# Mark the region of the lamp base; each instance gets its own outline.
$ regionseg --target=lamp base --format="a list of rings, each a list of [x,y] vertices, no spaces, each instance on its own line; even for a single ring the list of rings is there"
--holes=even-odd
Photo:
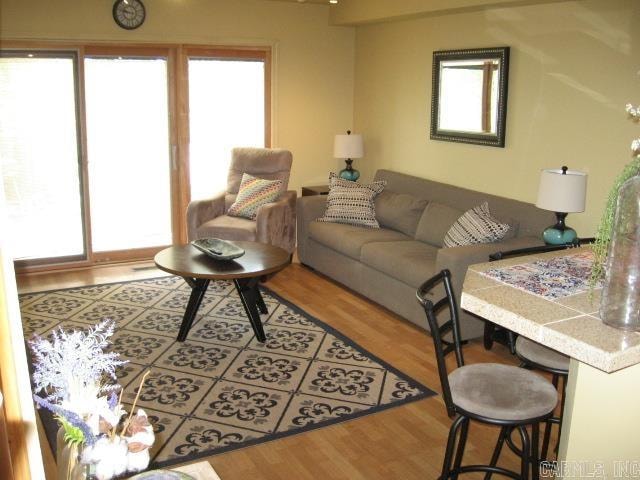
[[[561,245],[571,243],[578,238],[575,230],[565,225],[565,219],[568,213],[556,212],[555,213],[557,221],[555,225],[550,226],[545,229],[543,233],[543,239],[547,245]]]
[[[561,230],[557,229],[555,225],[553,225],[545,229],[543,233],[543,239],[546,245],[562,245],[570,243],[577,239],[577,235],[575,230],[569,227],[565,227],[565,229]]]
[[[339,177],[345,180],[350,181],[357,181],[360,176],[360,172],[352,167],[353,159],[346,159],[345,161],[346,165],[345,169],[341,170],[339,173]]]

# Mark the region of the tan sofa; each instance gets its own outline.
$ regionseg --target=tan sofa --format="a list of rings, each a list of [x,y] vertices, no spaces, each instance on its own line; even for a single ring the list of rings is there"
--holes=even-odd
[[[343,224],[316,222],[325,210],[326,196],[310,196],[299,198],[297,213],[298,253],[300,262],[380,304],[421,327],[427,328],[424,312],[415,297],[417,287],[436,272],[447,267],[452,273],[454,291],[459,301],[463,281],[468,265],[488,260],[488,255],[494,252],[544,244],[540,239],[542,230],[554,221],[552,213],[541,210],[531,204],[469,190],[387,170],[379,170],[374,179],[387,181],[386,189],[376,198],[376,217],[381,225],[381,229],[370,229]],[[448,248],[443,248],[442,243],[448,229],[463,212],[487,200],[492,214],[512,226],[504,240],[494,243]],[[461,325],[463,339],[482,337],[483,323],[472,315],[462,312]]]

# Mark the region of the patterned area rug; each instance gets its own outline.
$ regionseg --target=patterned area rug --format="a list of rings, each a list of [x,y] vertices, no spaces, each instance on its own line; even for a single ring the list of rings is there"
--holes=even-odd
[[[86,327],[106,318],[115,319],[117,326],[112,348],[130,362],[119,369],[119,382],[125,389],[123,401],[130,404],[134,399],[141,376],[149,367],[152,373],[145,382],[138,404],[150,415],[156,434],[151,467],[165,466],[248,446],[344,421],[433,395],[432,391],[375,357],[335,330],[262,287],[269,314],[261,316],[268,340],[263,344],[257,342],[232,283],[221,281],[211,283],[185,343],[175,341],[191,288],[179,277],[164,277],[147,280],[108,284],[21,295],[20,300],[25,336],[45,335],[58,325],[66,329]],[[46,423],[50,443],[54,446],[55,426]]]

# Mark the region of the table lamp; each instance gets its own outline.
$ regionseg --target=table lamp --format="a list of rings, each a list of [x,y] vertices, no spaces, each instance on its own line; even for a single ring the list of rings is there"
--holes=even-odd
[[[344,159],[346,164],[346,168],[339,172],[339,176],[346,180],[353,181],[357,181],[360,175],[359,171],[353,168],[352,165],[353,159],[363,157],[363,142],[361,134],[354,134],[352,135],[349,129],[346,134],[339,134],[335,136],[334,147],[334,158]]]
[[[569,170],[565,165],[560,169],[546,169],[541,172],[539,188],[536,207],[555,212],[557,223],[545,229],[543,233],[543,239],[547,245],[560,245],[573,242],[577,237],[576,231],[565,224],[565,219],[568,213],[583,212],[585,208],[587,173]]]

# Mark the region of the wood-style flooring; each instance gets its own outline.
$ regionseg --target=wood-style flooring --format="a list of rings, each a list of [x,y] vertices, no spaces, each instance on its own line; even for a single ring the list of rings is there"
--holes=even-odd
[[[383,480],[428,480],[438,478],[451,419],[447,417],[440,395],[336,425],[212,457],[208,460],[223,480],[259,479],[296,480],[318,479]],[[377,356],[434,390],[440,392],[432,341],[425,331],[361,296],[301,265],[294,263],[265,284],[277,293],[338,330]],[[163,274],[146,263],[99,267],[73,271],[18,275],[19,292],[37,291],[158,276]],[[472,423],[463,463],[488,463],[497,437],[497,428]],[[480,341],[472,341],[464,349],[466,363],[495,362],[517,365],[517,360],[501,345],[495,345],[492,351],[485,351]],[[41,441],[50,480],[55,479],[55,467],[44,436]],[[509,451],[504,451],[499,465],[518,470],[519,460]],[[484,478],[480,475],[467,475],[462,478]]]

